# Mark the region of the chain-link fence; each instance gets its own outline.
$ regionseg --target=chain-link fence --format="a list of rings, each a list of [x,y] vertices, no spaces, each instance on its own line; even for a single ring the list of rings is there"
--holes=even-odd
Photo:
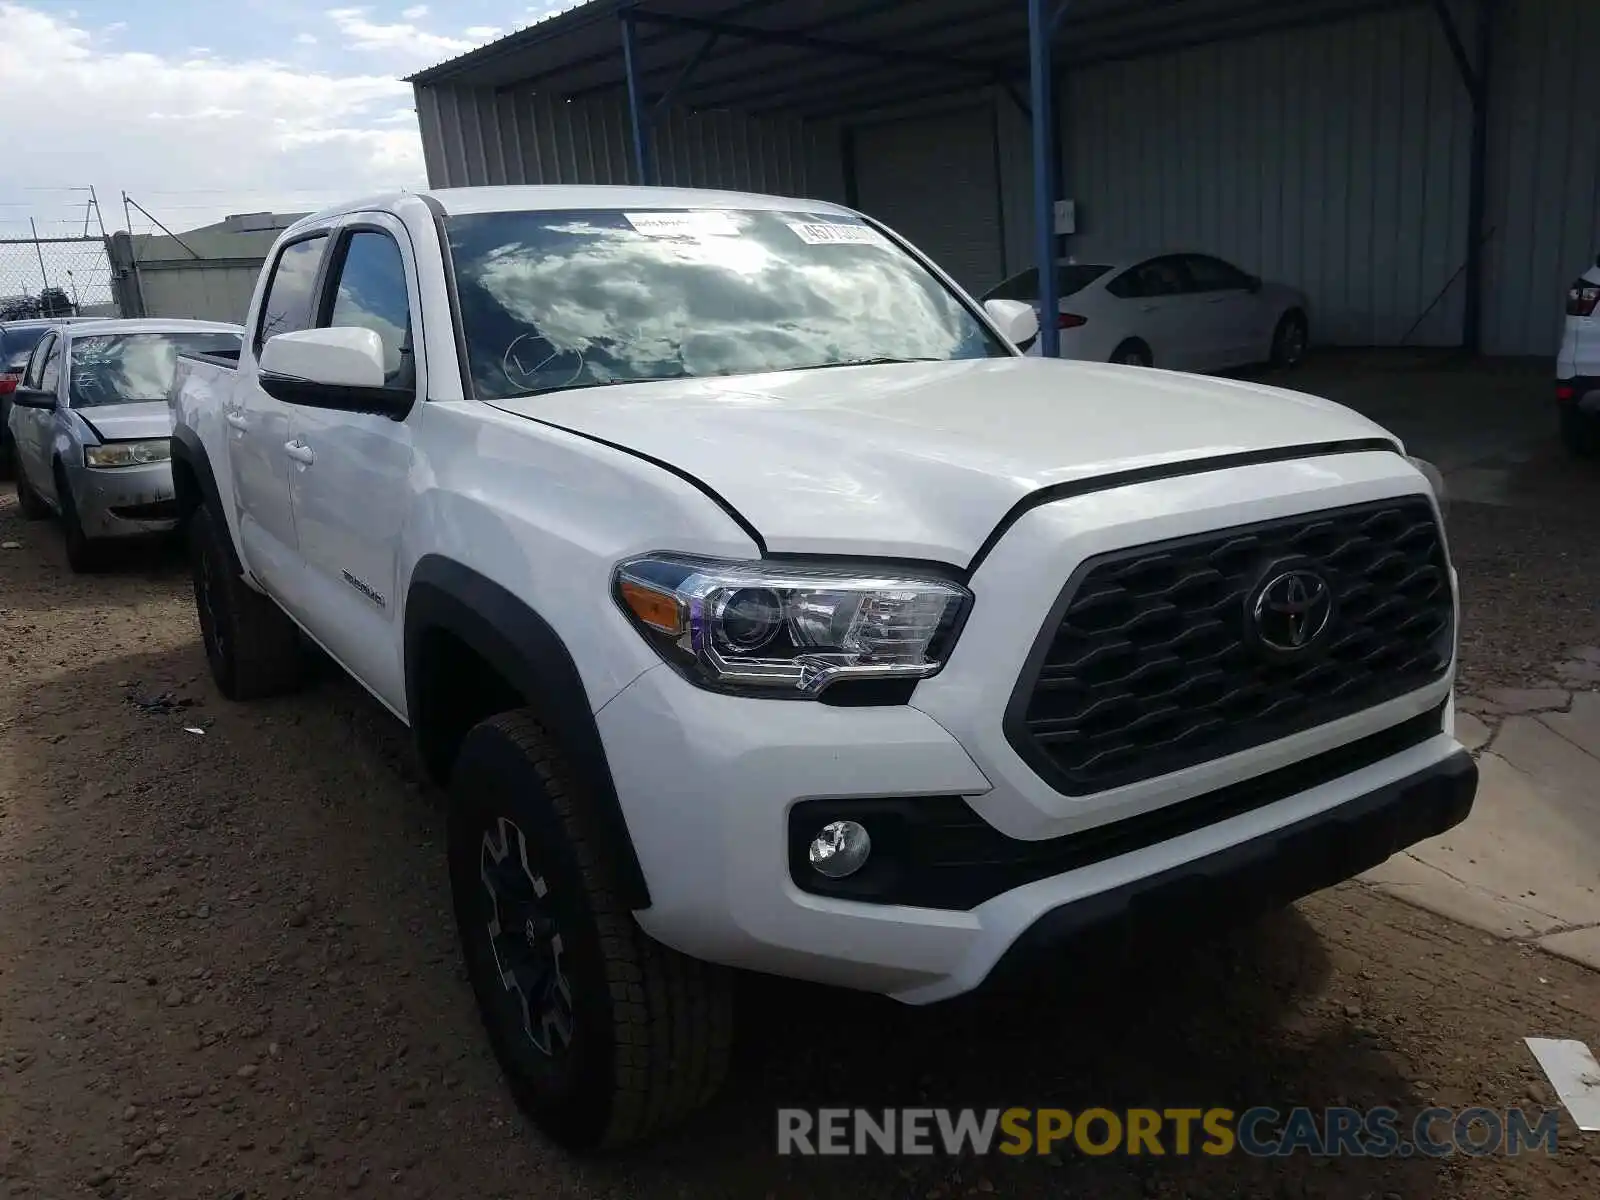
[[[56,316],[120,316],[115,294],[113,271],[103,237],[0,238],[0,320]]]

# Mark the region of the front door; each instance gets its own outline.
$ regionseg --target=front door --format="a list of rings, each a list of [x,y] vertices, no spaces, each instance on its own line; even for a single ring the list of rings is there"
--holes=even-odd
[[[242,555],[249,570],[293,611],[299,610],[298,549],[290,502],[290,459],[286,448],[292,437],[290,407],[269,395],[259,386],[257,360],[267,337],[311,326],[319,263],[330,239],[327,230],[286,245],[275,263],[264,292],[250,354],[242,355],[237,382],[223,413]]]
[[[405,701],[401,640],[395,628],[403,602],[398,553],[412,480],[414,423],[420,416],[420,402],[407,420],[305,405],[294,406],[291,498],[309,603],[324,615],[317,623],[327,649],[392,708],[403,713]],[[338,231],[328,270],[321,325],[365,327],[377,333],[384,349],[387,386],[415,389],[418,398],[427,395],[414,315],[418,310],[415,259],[403,224],[383,214],[357,214]]]
[[[56,490],[49,448],[55,413],[50,409],[19,405],[12,402],[12,419],[18,470],[36,493],[54,499]],[[20,386],[47,392],[59,397],[63,354],[63,338],[51,332],[37,346],[24,373]]]

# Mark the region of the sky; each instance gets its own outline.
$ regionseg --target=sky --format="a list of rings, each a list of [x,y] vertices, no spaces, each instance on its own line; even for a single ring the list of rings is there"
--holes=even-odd
[[[411,90],[400,77],[457,55],[572,5],[573,0],[374,0],[370,4],[321,0],[0,0],[0,123],[6,155],[0,169],[0,238],[26,237],[31,216],[44,236],[82,233],[88,186],[95,187],[107,228],[123,227],[122,191],[176,232],[237,212],[308,210],[371,191],[426,184]],[[152,224],[134,211],[133,231],[149,232]]]

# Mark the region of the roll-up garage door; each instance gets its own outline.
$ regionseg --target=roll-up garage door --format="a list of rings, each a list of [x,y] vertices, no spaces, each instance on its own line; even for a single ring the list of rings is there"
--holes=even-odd
[[[1002,245],[992,112],[987,106],[861,126],[855,132],[855,172],[859,207],[907,238],[971,292],[980,293],[1002,278]]]

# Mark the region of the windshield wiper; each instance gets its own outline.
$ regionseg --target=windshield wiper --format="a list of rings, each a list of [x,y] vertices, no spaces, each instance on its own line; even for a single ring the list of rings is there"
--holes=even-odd
[[[501,396],[497,399],[516,399],[534,397],[559,392],[613,386],[638,382],[644,382],[648,380],[622,379],[609,379],[577,382],[541,387],[522,392]]]
[[[791,371],[854,366],[907,364],[922,362],[943,362],[948,360],[936,357],[900,357],[885,356],[881,357],[867,357],[811,364],[794,367],[782,368],[782,370]]]

